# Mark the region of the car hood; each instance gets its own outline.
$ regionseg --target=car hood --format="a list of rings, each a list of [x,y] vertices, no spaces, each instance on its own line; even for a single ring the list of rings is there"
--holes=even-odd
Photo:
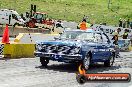
[[[49,40],[47,41],[37,41],[37,44],[45,44],[58,45],[64,45],[71,46],[75,46],[79,47],[82,46],[83,41],[79,40],[74,41],[76,40]]]

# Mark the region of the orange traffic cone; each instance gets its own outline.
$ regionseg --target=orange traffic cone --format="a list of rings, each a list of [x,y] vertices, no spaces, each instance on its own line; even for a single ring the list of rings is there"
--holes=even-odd
[[[3,34],[2,40],[2,44],[3,43],[9,44],[9,32],[8,25],[7,23]]]

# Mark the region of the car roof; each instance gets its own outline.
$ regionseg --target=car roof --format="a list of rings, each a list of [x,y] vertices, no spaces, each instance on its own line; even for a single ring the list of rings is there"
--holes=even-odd
[[[73,31],[78,32],[82,32],[95,33],[101,33],[103,32],[96,31],[92,29],[83,30],[77,29],[66,29],[65,32],[71,31],[72,33],[72,31],[75,32]]]

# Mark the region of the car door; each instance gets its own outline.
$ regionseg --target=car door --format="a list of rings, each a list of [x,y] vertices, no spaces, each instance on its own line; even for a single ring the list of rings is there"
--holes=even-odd
[[[110,45],[110,41],[107,35],[103,33],[102,34],[102,40],[103,38],[102,48],[104,49],[103,54],[103,58],[109,58],[111,54],[110,49],[109,51]]]
[[[103,41],[101,33],[95,33],[94,37],[95,39],[95,45],[94,49],[92,53],[93,55],[93,59],[97,61],[98,61],[103,58],[103,54],[105,49],[104,48],[102,44],[103,44]]]
[[[14,14],[12,14],[10,20],[10,24],[13,25],[17,22],[17,16]]]

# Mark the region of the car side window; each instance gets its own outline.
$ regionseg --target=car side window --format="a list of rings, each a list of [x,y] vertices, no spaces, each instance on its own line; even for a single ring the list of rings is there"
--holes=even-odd
[[[12,14],[12,18],[16,20],[18,19],[16,15],[14,14]]]
[[[44,16],[42,14],[38,14],[36,17],[38,19],[40,19]]]
[[[108,39],[105,34],[102,34],[103,42],[104,43],[108,43]]]
[[[95,42],[97,42],[102,43],[103,41],[102,37],[100,33],[95,33]]]
[[[12,14],[12,18],[15,19],[16,17],[16,15],[14,14]]]

